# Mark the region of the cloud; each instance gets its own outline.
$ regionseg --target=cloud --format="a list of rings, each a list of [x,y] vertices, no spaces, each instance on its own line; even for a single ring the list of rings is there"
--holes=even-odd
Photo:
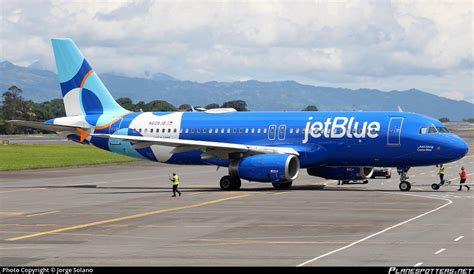
[[[471,1],[318,1],[251,1],[247,2],[233,1],[208,2],[200,1],[37,1],[30,0],[17,1],[0,0],[2,4],[0,38],[2,59],[22,64],[38,60],[54,69],[49,41],[51,37],[64,36],[73,38],[99,72],[113,71],[134,76],[161,71],[182,79],[201,81],[226,81],[239,79],[282,80],[292,79],[310,84],[325,84],[334,86],[382,88],[386,90],[416,88],[447,96],[449,91],[456,91],[455,98],[472,98],[473,86],[466,75],[472,75],[473,53],[473,14]]]

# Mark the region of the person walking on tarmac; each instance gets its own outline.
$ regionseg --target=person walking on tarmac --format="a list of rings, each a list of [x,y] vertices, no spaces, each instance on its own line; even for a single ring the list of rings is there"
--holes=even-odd
[[[467,177],[467,175],[465,170],[464,167],[461,167],[461,172],[459,173],[460,177],[460,186],[458,190],[458,191],[462,191],[462,186],[468,187],[467,188],[469,192],[470,188],[467,184],[466,186],[465,184]]]
[[[172,183],[173,195],[172,197],[176,197],[176,191],[181,197],[181,193],[178,189],[179,183],[179,176],[175,174],[174,172],[172,177],[169,177],[169,179]]]
[[[440,164],[438,173],[440,180],[440,181],[441,186],[444,182],[445,169],[443,165],[444,164]]]

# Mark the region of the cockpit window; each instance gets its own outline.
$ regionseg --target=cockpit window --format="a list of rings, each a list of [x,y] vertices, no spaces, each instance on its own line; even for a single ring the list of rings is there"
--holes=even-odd
[[[419,131],[419,134],[428,134],[443,133],[447,133],[449,132],[446,128],[442,127],[437,127],[431,126],[429,127],[421,127]]]
[[[437,133],[438,132],[436,128],[434,127],[429,127],[428,131],[428,135],[429,134]]]
[[[437,127],[438,132],[441,133],[449,133],[449,130],[445,127]]]

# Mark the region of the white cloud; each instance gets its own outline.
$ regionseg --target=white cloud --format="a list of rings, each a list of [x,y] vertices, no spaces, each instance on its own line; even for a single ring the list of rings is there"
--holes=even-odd
[[[53,63],[49,41],[51,37],[64,36],[73,38],[99,72],[111,71],[137,76],[160,71],[182,79],[201,81],[225,81],[239,79],[280,80],[292,79],[311,84],[326,84],[334,86],[380,88],[385,90],[416,88],[453,98],[473,98],[473,83],[467,80],[472,76],[473,54],[473,1],[345,1],[175,1],[65,1],[15,1],[1,0],[0,58],[23,64],[37,60],[52,67]]]

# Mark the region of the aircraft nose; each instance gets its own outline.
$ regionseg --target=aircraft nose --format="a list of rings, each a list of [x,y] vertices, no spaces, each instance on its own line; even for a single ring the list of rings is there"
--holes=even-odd
[[[459,159],[463,157],[467,154],[468,150],[468,146],[466,142],[462,139],[456,136],[455,140],[451,143],[451,148],[453,156],[454,156],[457,158],[455,159]]]

